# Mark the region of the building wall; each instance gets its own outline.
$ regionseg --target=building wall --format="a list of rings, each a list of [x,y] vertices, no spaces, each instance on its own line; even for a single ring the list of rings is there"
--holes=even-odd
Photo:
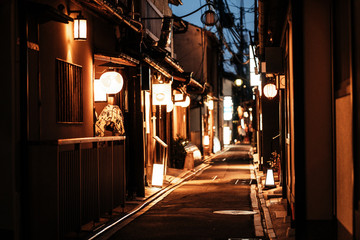
[[[333,205],[333,197],[332,186],[333,186],[332,169],[332,107],[331,51],[331,47],[330,43],[331,35],[330,28],[331,22],[329,1],[325,0],[319,1],[312,1],[308,0],[304,2],[303,16],[304,52],[304,115],[305,143],[304,148],[305,152],[306,178],[306,183],[301,183],[297,182],[297,184],[305,184],[306,190],[306,208],[307,220],[331,220],[333,215],[332,213]],[[304,161],[301,159],[295,159],[295,161]]]
[[[41,97],[41,138],[43,140],[51,140],[60,138],[89,137],[93,136],[93,74],[92,27],[92,19],[90,15],[83,11],[82,13],[88,21],[88,39],[85,41],[74,41],[73,36],[73,21],[67,24],[51,21],[40,25],[39,36],[40,58]],[[79,124],[60,124],[56,122],[56,72],[55,59],[58,58],[70,63],[82,66],[83,96],[83,123]],[[50,3],[55,8],[61,3],[67,6],[65,1],[54,1]],[[79,8],[77,6],[70,4],[70,9],[74,10]],[[76,17],[76,14],[72,14],[71,17]]]
[[[354,180],[353,151],[351,142],[353,130],[352,125],[352,120],[351,99],[349,95],[336,99],[336,170],[336,200],[337,204],[336,206],[337,218],[341,225],[351,234],[353,234],[353,194]],[[347,238],[338,238],[342,240]]]
[[[352,42],[351,35],[351,23],[350,0],[340,2],[333,2],[333,37],[334,45],[333,49],[334,55],[334,83],[335,105],[335,119],[336,129],[335,127],[336,141],[336,215],[338,222],[338,239],[351,239],[354,232],[353,218],[354,204],[354,173],[353,142],[353,106],[352,99],[353,93],[351,89],[352,75],[352,65],[351,46]]]
[[[2,154],[0,164],[0,217],[0,230],[2,237],[10,239],[14,236],[15,230],[18,226],[18,222],[19,196],[17,193],[16,185],[15,167],[18,162],[20,150],[19,141],[19,128],[17,128],[19,121],[19,110],[18,106],[19,100],[18,92],[16,87],[19,83],[18,79],[16,59],[16,33],[15,28],[18,23],[15,19],[15,1],[3,1],[0,5],[0,27],[2,30],[2,37],[0,41],[0,49],[1,53],[0,64],[2,72],[3,84],[0,90],[1,108],[4,113],[6,113],[6,117],[2,117],[0,121],[2,126],[4,126],[1,136],[0,143],[1,152]]]
[[[206,79],[205,70],[203,70],[203,66],[202,61],[204,57],[205,60],[205,53],[203,47],[204,42],[203,39],[203,32],[201,28],[189,24],[187,33],[175,34],[174,37],[174,51],[176,55],[176,58],[184,68],[185,72],[194,72],[194,77],[195,79],[204,81]]]

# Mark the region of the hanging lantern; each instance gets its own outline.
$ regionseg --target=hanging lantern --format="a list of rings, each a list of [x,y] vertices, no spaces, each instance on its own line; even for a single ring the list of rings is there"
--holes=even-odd
[[[175,106],[180,106],[185,108],[189,106],[191,101],[190,102],[190,97],[188,96],[187,95],[184,101],[175,101]]]
[[[269,83],[265,85],[263,90],[264,92],[265,98],[266,96],[269,100],[270,99],[274,98],[277,94],[277,90],[275,84],[271,83]]]
[[[213,26],[217,23],[218,19],[218,17],[215,12],[211,9],[208,10],[203,13],[205,14],[202,14],[201,19],[202,23],[206,25],[207,26]]]
[[[187,95],[184,103],[182,106],[183,107],[188,107],[190,104],[190,97],[188,96]]]
[[[167,112],[171,112],[173,110],[174,106],[173,102],[171,101],[167,103],[169,104],[166,105],[166,110]]]
[[[123,86],[123,78],[121,74],[117,72],[113,71],[103,73],[100,77],[100,80],[107,94],[115,94],[121,91],[121,90]]]

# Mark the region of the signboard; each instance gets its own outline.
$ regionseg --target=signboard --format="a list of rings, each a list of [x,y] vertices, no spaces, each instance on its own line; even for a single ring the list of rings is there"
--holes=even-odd
[[[152,104],[155,105],[168,105],[171,100],[171,84],[169,83],[167,84],[152,84]]]
[[[223,103],[224,109],[224,120],[232,120],[233,108],[233,106],[232,97],[228,96],[225,96],[224,99]]]
[[[250,64],[249,62],[250,70],[250,85],[253,86],[259,86],[261,85],[260,74],[256,71],[255,70],[257,66],[256,67],[256,63],[259,63],[259,60],[255,57],[254,56],[254,50],[255,52],[254,46],[249,45],[249,54]]]

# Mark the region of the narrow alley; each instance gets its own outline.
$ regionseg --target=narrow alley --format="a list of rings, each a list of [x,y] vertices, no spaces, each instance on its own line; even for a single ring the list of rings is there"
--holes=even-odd
[[[110,239],[114,240],[119,239],[240,239],[244,238],[258,239],[263,233],[259,231],[255,231],[254,219],[260,222],[259,211],[253,211],[251,199],[251,185],[252,181],[251,176],[251,172],[252,164],[249,155],[250,146],[245,145],[243,146],[233,146],[223,153],[218,155],[209,162],[209,166],[200,172],[191,179],[180,184],[164,198],[151,208],[117,231]]]

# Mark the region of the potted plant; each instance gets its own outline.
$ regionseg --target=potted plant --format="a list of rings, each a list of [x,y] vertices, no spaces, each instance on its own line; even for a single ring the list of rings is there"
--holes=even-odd
[[[172,142],[170,155],[171,161],[171,166],[179,169],[183,169],[186,156],[186,154],[185,147],[188,142],[188,140],[178,135],[177,136]]]

